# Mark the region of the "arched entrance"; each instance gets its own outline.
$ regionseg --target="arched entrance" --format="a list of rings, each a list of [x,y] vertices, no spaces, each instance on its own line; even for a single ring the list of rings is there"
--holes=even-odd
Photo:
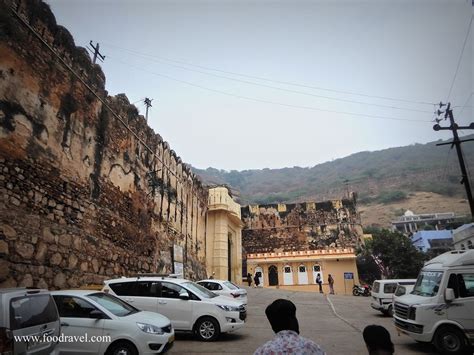
[[[263,281],[264,280],[263,275],[263,269],[260,267],[256,267],[255,269],[255,273],[259,279],[259,283],[260,282],[259,286],[262,287],[264,286]]]
[[[283,284],[286,285],[293,285],[293,275],[291,266],[287,265],[285,265],[283,269]]]
[[[308,276],[307,272],[306,267],[305,265],[300,265],[298,268],[298,284],[302,285],[307,284],[308,284]]]
[[[278,284],[278,270],[276,266],[274,265],[272,265],[268,268],[269,286],[277,286]]]

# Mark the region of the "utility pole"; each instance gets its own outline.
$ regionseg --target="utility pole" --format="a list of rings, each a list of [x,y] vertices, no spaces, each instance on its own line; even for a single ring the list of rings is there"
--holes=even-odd
[[[146,121],[148,121],[148,116],[149,108],[153,106],[151,105],[152,99],[146,98],[144,99],[144,103],[146,106]]]
[[[100,53],[99,50],[99,43],[96,44],[96,46],[94,46],[92,40],[91,40],[89,44],[90,46],[93,50],[92,51],[89,47],[88,49],[93,55],[93,64],[96,64],[96,60],[98,59],[103,62],[105,58],[105,56]]]
[[[445,120],[449,118],[450,123],[450,127],[442,127],[438,124],[442,119],[436,119],[436,123],[433,127],[434,131],[447,130],[451,130],[453,133],[453,142],[441,143],[437,144],[437,146],[446,145],[451,145],[451,149],[455,145],[457,153],[462,175],[461,184],[464,184],[471,212],[471,219],[474,219],[474,203],[468,175],[463,156],[461,147],[461,143],[469,141],[474,141],[474,139],[468,139],[460,140],[458,134],[458,130],[470,129],[474,129],[474,122],[467,126],[459,126],[455,123],[453,113],[451,107],[451,103],[443,104],[440,102],[438,111],[437,112],[438,116],[444,113],[444,118]],[[446,105],[446,110],[444,111],[439,110]]]

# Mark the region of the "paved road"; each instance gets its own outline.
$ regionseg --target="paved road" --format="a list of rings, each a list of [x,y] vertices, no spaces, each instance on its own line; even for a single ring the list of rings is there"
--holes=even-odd
[[[289,299],[296,304],[301,335],[315,341],[329,354],[368,354],[361,333],[365,325],[374,324],[382,325],[390,331],[396,350],[396,354],[433,354],[434,350],[430,345],[418,344],[405,335],[398,336],[392,324],[392,320],[375,311],[370,308],[370,298],[360,297],[331,295],[329,299],[318,293],[288,291],[273,289],[259,289],[249,288],[248,293],[249,302],[247,323],[244,328],[232,333],[222,335],[217,342],[205,343],[197,341],[189,334],[177,334],[174,346],[170,354],[252,354],[260,345],[273,338],[273,333],[264,313],[265,307],[277,298],[284,298]],[[337,314],[334,313],[331,302]]]

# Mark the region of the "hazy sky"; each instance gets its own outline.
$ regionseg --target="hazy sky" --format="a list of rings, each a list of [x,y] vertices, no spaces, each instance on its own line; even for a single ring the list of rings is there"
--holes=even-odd
[[[200,168],[212,167],[226,169],[276,168],[290,166],[310,166],[357,152],[426,142],[451,136],[446,132],[441,133],[432,131],[433,105],[382,99],[386,97],[429,103],[447,100],[472,16],[471,0],[377,0],[369,1],[347,0],[304,1],[170,0],[166,1],[120,0],[48,0],[59,24],[69,28],[77,45],[85,46],[91,40],[99,42],[106,59],[102,66],[107,78],[106,87],[110,94],[126,93],[131,103],[147,97],[153,98],[149,123],[186,162]],[[450,97],[456,118],[461,124],[473,121],[473,38],[471,29]],[[394,120],[361,115],[378,116],[402,119]],[[144,106],[138,101],[139,110],[144,114]]]

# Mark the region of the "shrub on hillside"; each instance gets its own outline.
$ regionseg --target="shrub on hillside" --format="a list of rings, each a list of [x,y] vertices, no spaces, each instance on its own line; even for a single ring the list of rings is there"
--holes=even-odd
[[[384,204],[386,204],[398,201],[405,200],[407,197],[406,193],[402,191],[385,191],[387,192],[383,192],[377,197],[378,201]]]

